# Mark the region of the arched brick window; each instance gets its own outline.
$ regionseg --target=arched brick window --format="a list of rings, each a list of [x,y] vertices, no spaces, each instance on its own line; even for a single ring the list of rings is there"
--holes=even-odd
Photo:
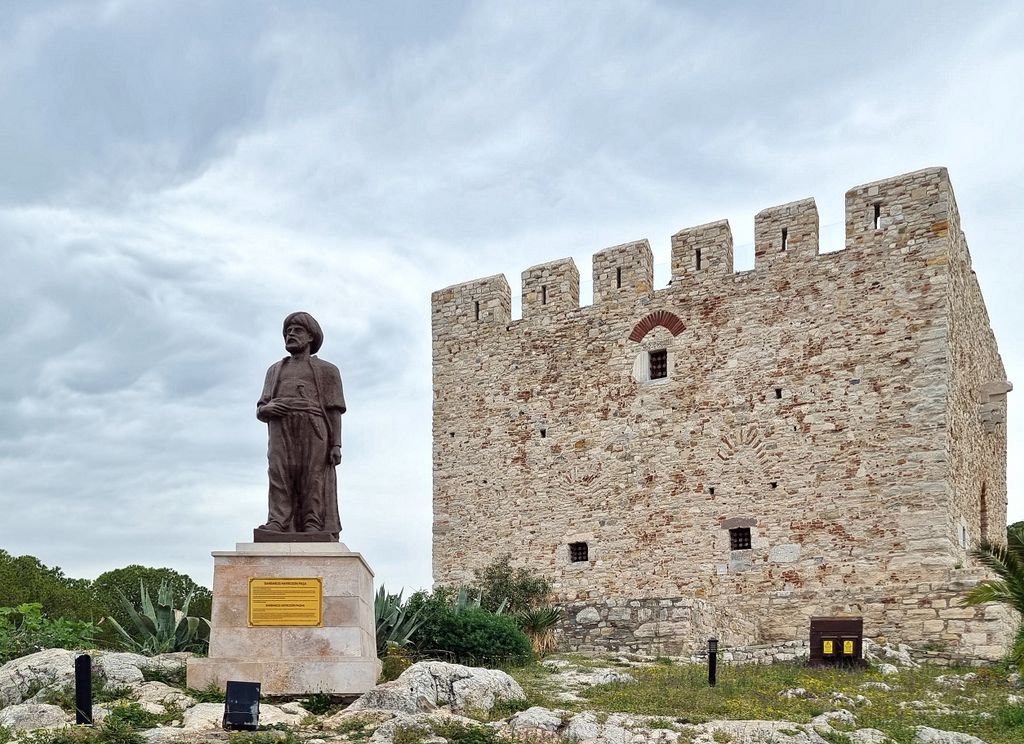
[[[660,310],[648,315],[638,322],[629,336],[629,340],[636,342],[641,341],[646,335],[651,330],[657,326],[661,326],[666,328],[671,332],[673,336],[678,336],[685,328],[681,320],[674,314],[668,311]]]

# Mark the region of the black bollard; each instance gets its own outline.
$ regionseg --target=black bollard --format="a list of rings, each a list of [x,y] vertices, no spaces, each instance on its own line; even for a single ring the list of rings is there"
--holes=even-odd
[[[717,678],[717,664],[718,642],[718,638],[710,638],[708,641],[708,682],[711,687],[716,686]]]
[[[75,692],[76,724],[93,724],[92,703],[91,664],[91,656],[87,654],[76,656],[75,663]]]

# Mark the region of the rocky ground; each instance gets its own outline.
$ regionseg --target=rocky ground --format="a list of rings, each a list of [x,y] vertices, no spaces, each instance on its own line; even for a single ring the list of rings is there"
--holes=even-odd
[[[914,663],[897,652],[881,654],[875,669],[887,680],[862,684],[863,694],[834,693],[823,701],[828,710],[807,722],[752,720],[716,720],[697,724],[677,718],[588,710],[584,690],[611,683],[630,684],[637,672],[653,662],[622,659],[585,661],[556,657],[545,662],[544,701],[555,701],[551,707],[528,706],[530,695],[506,672],[435,662],[416,663],[395,680],[378,686],[341,710],[314,714],[310,708],[322,709],[323,699],[261,704],[260,726],[271,728],[259,742],[280,738],[288,744],[322,744],[365,741],[374,744],[494,744],[506,739],[530,744],[576,742],[599,744],[883,744],[889,740],[882,731],[857,726],[858,709],[870,704],[869,695],[891,689],[900,675],[900,666]],[[181,688],[185,655],[171,654],[150,658],[128,653],[94,652],[97,698],[94,712],[100,733],[116,721],[131,721],[146,742],[211,742],[230,738],[220,727],[223,703],[201,701],[201,694]],[[62,743],[61,733],[73,729],[74,652],[54,648],[15,660],[0,668],[0,741]],[[989,744],[971,734],[919,726],[912,733],[917,744]],[[960,691],[972,683],[970,674],[938,676],[938,686]],[[908,716],[920,709],[934,711],[939,696],[908,702]],[[800,687],[781,692],[786,698],[821,697]]]

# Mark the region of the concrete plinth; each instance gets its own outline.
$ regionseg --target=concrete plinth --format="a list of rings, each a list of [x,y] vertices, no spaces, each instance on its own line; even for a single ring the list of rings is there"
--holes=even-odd
[[[375,685],[381,668],[377,658],[373,604],[373,572],[359,553],[352,553],[343,543],[238,543],[234,551],[213,551],[215,564],[209,657],[188,660],[187,685],[202,690],[212,683],[224,690],[227,680],[260,682],[262,695],[298,695],[318,692],[347,695],[361,694]],[[320,627],[280,626],[254,627],[249,624],[249,578],[294,578],[321,578],[323,587],[323,618]]]

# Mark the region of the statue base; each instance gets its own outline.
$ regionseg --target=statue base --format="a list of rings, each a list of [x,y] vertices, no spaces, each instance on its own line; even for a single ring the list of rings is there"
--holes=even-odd
[[[253,543],[304,543],[308,542],[327,543],[338,543],[340,538],[329,532],[282,532],[264,529],[262,526],[253,529]]]
[[[381,666],[377,658],[373,602],[373,573],[361,555],[336,542],[278,542],[274,543],[238,543],[234,551],[213,551],[215,561],[210,645],[208,658],[190,658],[187,663],[187,685],[202,690],[213,684],[224,691],[228,680],[260,682],[262,695],[302,695],[316,692],[341,695],[360,695],[376,685]],[[272,605],[250,588],[250,579],[269,581],[301,578],[309,591],[301,601],[305,624],[285,624],[296,620],[273,614]]]

